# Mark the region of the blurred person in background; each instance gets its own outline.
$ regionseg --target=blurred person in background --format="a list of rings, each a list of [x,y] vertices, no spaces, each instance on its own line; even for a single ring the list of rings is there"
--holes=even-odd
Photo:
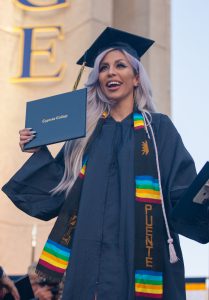
[[[16,288],[14,283],[5,273],[2,267],[0,265],[0,299],[4,299],[5,295],[9,293],[11,293],[15,300],[20,300],[20,297],[17,288]]]
[[[34,293],[35,299],[40,300],[57,300],[61,299],[62,292],[63,288],[63,282],[59,283],[52,283],[43,279],[38,276],[35,271],[37,263],[34,263],[30,265],[28,269],[28,273],[31,285]]]

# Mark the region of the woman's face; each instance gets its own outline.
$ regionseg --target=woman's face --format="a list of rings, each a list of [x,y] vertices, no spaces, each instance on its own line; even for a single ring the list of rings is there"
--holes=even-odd
[[[110,100],[120,101],[121,100],[133,101],[133,95],[134,87],[138,85],[139,80],[137,75],[135,75],[132,67],[125,55],[121,51],[117,50],[114,50],[107,53],[102,60],[99,67],[99,81],[102,91],[106,97]]]

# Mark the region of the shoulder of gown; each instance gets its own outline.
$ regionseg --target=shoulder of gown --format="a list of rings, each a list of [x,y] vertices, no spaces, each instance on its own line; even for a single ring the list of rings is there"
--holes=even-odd
[[[51,194],[51,190],[59,183],[63,175],[64,169],[64,160],[63,155],[64,149],[62,148],[54,160],[47,147],[42,147],[38,152],[33,154],[17,172],[2,188],[2,190],[11,200],[17,207],[29,215],[44,220],[49,220],[57,216],[64,201],[64,194],[54,195]]]
[[[184,145],[180,135],[172,122],[168,116],[158,113],[152,113],[152,124],[156,139],[158,149],[160,169],[161,171],[161,178],[166,209],[170,224],[174,231],[189,238],[197,241],[201,243],[205,243],[209,242],[209,218],[206,206],[200,206],[195,215],[192,223],[186,220],[177,220],[172,218],[172,210],[175,205],[180,199],[195,178],[196,176],[196,170],[194,162],[191,156]]]

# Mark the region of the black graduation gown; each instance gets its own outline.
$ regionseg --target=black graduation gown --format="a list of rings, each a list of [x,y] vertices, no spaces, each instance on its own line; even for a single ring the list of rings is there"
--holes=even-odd
[[[93,300],[96,292],[98,300],[134,300],[134,294],[134,178],[134,133],[132,125],[132,116],[128,116],[121,122],[117,122],[110,117],[106,119],[100,134],[95,140],[89,156],[87,170],[82,191],[77,225],[74,238],[71,261],[67,272],[63,297],[64,300]],[[196,175],[194,163],[191,157],[185,148],[179,135],[169,118],[161,114],[152,114],[152,124],[155,134],[158,149],[164,199],[171,232],[179,261],[174,264],[170,264],[169,259],[166,232],[162,233],[164,237],[164,300],[185,300],[184,281],[184,266],[177,232],[205,244],[209,239],[209,235],[207,219],[199,221],[198,219],[192,224],[173,223],[170,219],[172,208]],[[49,191],[60,181],[64,170],[63,155],[62,150],[54,160],[46,147],[32,156],[7,184],[3,187],[3,191],[9,196],[16,206],[28,214],[44,220],[49,220],[58,214],[64,200],[64,195],[51,196]]]

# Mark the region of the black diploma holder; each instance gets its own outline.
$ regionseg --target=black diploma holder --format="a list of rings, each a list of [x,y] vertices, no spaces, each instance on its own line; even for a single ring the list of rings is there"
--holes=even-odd
[[[36,137],[25,145],[23,150],[27,150],[33,148],[56,143],[64,141],[78,138],[86,136],[86,110],[87,88],[82,89],[49,97],[33,101],[27,102],[26,109],[26,115],[25,128],[32,128],[32,130],[36,131]]]
[[[208,239],[209,237],[209,178],[209,161],[203,167],[196,177],[192,183],[184,193],[178,202],[173,209],[171,216],[173,221],[181,224],[182,228],[186,228],[187,224],[193,225],[195,229],[199,230],[200,234],[200,238],[198,241],[203,243],[208,242],[205,239],[204,232],[208,231]]]

